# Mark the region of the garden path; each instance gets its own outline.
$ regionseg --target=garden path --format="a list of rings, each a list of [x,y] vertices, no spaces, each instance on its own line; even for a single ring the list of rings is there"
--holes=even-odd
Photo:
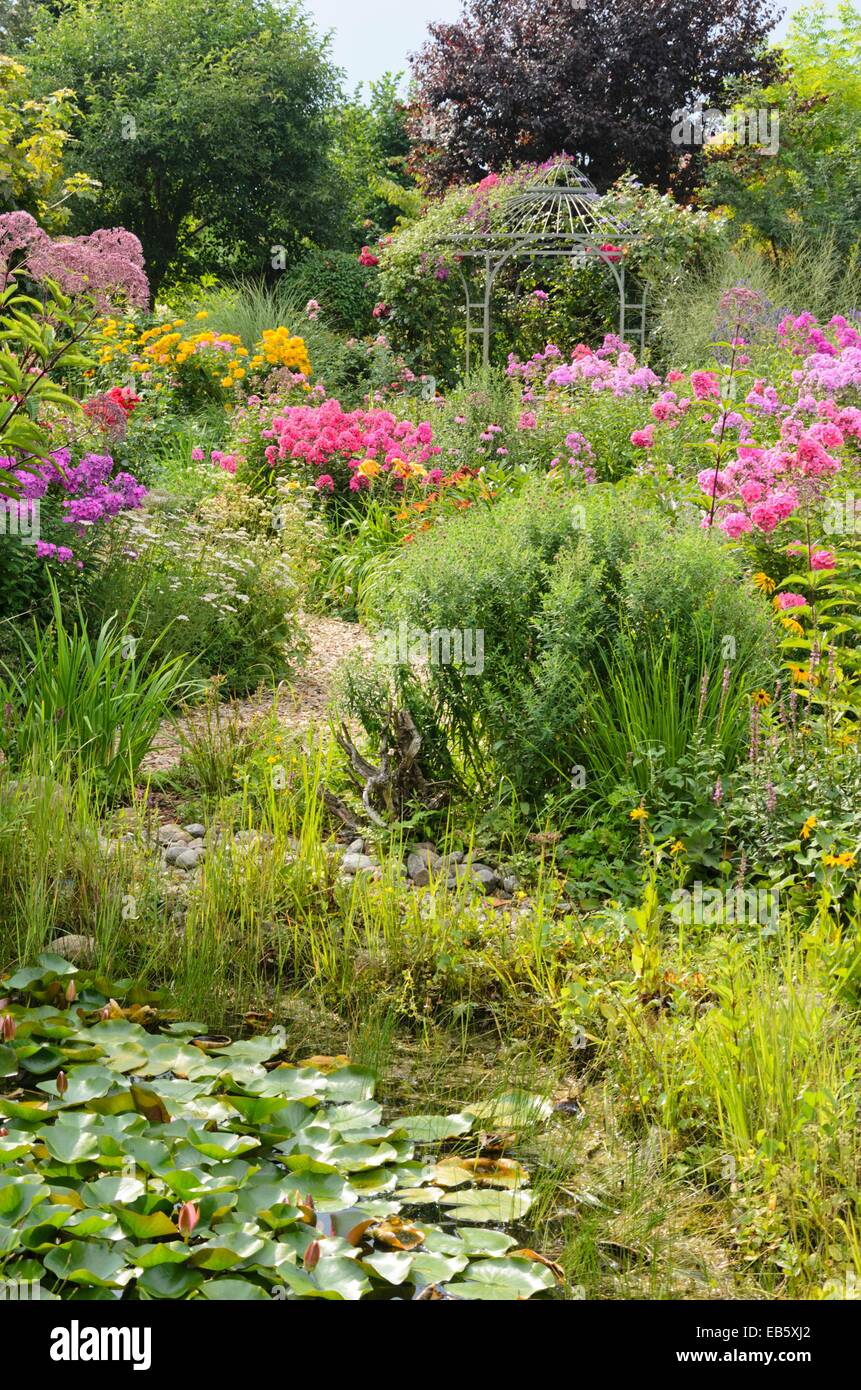
[[[372,639],[360,625],[329,616],[306,615],[300,619],[308,638],[310,646],[306,662],[296,675],[295,684],[282,686],[278,695],[279,724],[292,731],[300,732],[325,722],[335,668],[342,660],[355,650],[371,651]],[[174,723],[168,720],[163,723],[141,767],[142,774],[167,771],[179,762],[180,744]],[[259,716],[268,714],[272,706],[272,692],[264,690],[236,702],[242,723],[249,723]],[[202,718],[202,713],[191,712],[184,722],[191,725]]]

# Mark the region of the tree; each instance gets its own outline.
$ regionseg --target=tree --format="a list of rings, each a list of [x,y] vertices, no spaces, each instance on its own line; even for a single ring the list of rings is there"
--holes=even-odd
[[[399,213],[421,202],[413,180],[406,172],[410,141],[406,126],[406,108],[398,94],[399,75],[387,73],[377,81],[371,81],[366,99],[359,87],[354,98],[346,103],[338,114],[332,156],[334,169],[344,188],[344,213],[349,225],[350,244],[360,245],[391,229]]]
[[[59,77],[76,91],[81,115],[73,121],[80,167],[101,181],[104,191],[88,222],[79,218],[78,230],[119,223],[140,236],[151,282],[156,291],[166,275],[231,268],[260,272],[295,257],[306,238],[324,236],[335,210],[327,174],[332,106],[339,94],[338,74],[328,60],[327,41],[320,39],[299,6],[275,0],[72,0],[55,21],[42,18],[26,54],[35,74],[48,90]]]
[[[46,11],[56,15],[62,7],[63,0],[0,0],[0,48],[5,53],[18,52],[23,48],[35,29],[40,13]]]
[[[861,254],[861,11],[849,4],[840,6],[836,20],[821,10],[802,11],[795,19],[784,46],[785,67],[779,80],[766,88],[743,86],[734,93],[738,110],[776,111],[779,116],[779,138],[774,155],[764,157],[754,145],[718,138],[707,149],[703,201],[731,210],[738,231],[766,244],[778,260],[803,239],[818,244],[828,241],[840,255]]]
[[[419,142],[415,162],[434,189],[458,180],[474,180],[509,163],[543,160],[563,151],[581,157],[591,180],[602,190],[627,169],[666,190],[674,181],[681,189],[693,183],[692,162],[672,141],[673,113],[701,99],[711,106],[722,97],[728,81],[743,75],[768,81],[775,59],[764,51],[764,41],[780,14],[770,0],[577,0],[466,0],[464,16],[456,24],[432,23],[429,40],[413,61],[417,100],[412,132]]]
[[[48,93],[42,100],[33,99],[27,71],[23,65],[4,55],[0,55],[0,213],[20,210],[33,214],[50,233],[60,231],[68,224],[71,215],[70,200],[76,197],[94,199],[99,185],[85,174],[66,171],[65,158],[70,138],[68,127],[77,110],[73,92],[64,88]]]

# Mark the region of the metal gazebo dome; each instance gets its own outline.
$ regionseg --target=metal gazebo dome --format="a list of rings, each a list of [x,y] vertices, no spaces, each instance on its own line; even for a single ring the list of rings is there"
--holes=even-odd
[[[492,289],[498,272],[511,260],[538,257],[566,257],[581,266],[592,260],[604,263],[615,279],[619,295],[619,335],[639,339],[641,353],[645,347],[645,290],[636,304],[627,300],[625,268],[621,247],[635,239],[624,223],[608,212],[593,184],[569,158],[562,157],[543,167],[527,185],[504,192],[497,203],[445,241],[460,258],[484,263],[484,296],[475,300],[468,279],[458,266],[465,293],[466,319],[466,371],[470,368],[471,336],[482,336],[482,361],[489,363]]]

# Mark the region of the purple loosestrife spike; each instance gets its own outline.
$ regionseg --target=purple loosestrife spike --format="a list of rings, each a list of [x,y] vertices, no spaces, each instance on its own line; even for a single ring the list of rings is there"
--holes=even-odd
[[[757,763],[760,749],[760,714],[759,707],[755,704],[751,706],[750,717],[750,732],[749,755],[751,763]]]
[[[712,800],[716,805],[720,805],[724,795],[720,776],[716,781],[712,796]]]
[[[708,691],[709,677],[707,668],[703,673],[700,686],[700,698],[698,714],[698,721],[702,720],[706,700]]]

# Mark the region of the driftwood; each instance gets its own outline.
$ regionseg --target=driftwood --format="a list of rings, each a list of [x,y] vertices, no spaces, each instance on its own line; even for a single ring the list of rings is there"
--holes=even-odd
[[[379,766],[375,767],[359,752],[343,722],[335,739],[348,757],[352,778],[361,791],[363,807],[369,820],[380,828],[386,824],[386,818],[399,819],[408,805],[418,803],[429,809],[436,809],[447,799],[448,789],[444,784],[430,783],[424,776],[419,761],[422,739],[408,710],[400,709],[389,715],[380,739]],[[323,793],[328,805],[331,794]],[[336,811],[343,818],[342,812],[333,807]]]

